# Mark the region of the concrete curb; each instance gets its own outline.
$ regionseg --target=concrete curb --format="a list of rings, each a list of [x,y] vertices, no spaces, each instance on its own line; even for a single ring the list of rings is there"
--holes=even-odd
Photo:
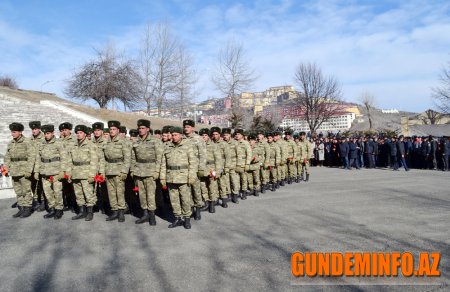
[[[0,189],[0,199],[6,199],[15,198],[16,196],[15,191],[14,193],[14,189],[10,188],[11,189]]]

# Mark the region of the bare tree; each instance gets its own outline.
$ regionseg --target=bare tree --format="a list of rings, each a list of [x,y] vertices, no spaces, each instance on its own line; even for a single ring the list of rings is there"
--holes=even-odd
[[[238,94],[248,89],[257,78],[254,70],[251,68],[249,63],[246,59],[244,49],[242,43],[237,43],[233,40],[231,40],[227,43],[226,47],[221,50],[218,57],[218,63],[216,71],[212,78],[212,81],[218,90],[227,97],[230,97],[232,101],[232,111],[235,111],[239,106],[239,101]]]
[[[421,119],[423,123],[427,125],[427,124],[434,125],[439,123],[442,118],[442,114],[438,112],[429,109],[425,111],[425,116],[421,116]]]
[[[363,105],[367,113],[367,115],[369,122],[369,130],[372,130],[373,128],[373,121],[372,112],[375,106],[375,99],[374,95],[368,92],[363,92],[359,98]]]
[[[440,79],[441,85],[432,89],[432,96],[434,99],[438,107],[443,113],[450,114],[450,65],[449,68],[443,68],[441,73],[440,75]]]
[[[0,86],[8,87],[12,89],[17,89],[18,87],[18,85],[15,79],[7,75],[3,75],[5,76],[0,76]]]
[[[125,107],[133,107],[140,92],[139,89],[140,78],[138,73],[135,68],[134,64],[129,60],[127,60],[117,54],[113,46],[110,45],[102,50],[96,50],[97,55],[96,58],[81,66],[81,68],[73,74],[72,78],[68,82],[68,86],[65,91],[68,96],[84,100],[92,99],[97,102],[100,108],[106,108],[108,103],[116,99],[122,102]]]
[[[341,92],[340,87],[337,81],[334,77],[327,77],[323,75],[321,70],[315,63],[300,63],[297,68],[295,74],[295,80],[298,84],[300,88],[300,92],[298,93],[297,104],[300,108],[305,119],[309,126],[311,133],[314,133],[321,125],[332,117],[338,115],[342,111],[341,98]]]
[[[146,104],[148,114],[153,104],[156,104],[158,111],[158,116],[161,116],[162,109],[166,102],[169,95],[173,93],[177,85],[177,77],[179,73],[178,69],[179,41],[172,32],[169,24],[165,22],[154,25],[148,24],[145,31],[140,52],[139,65],[142,78],[141,90],[142,94],[142,98]]]

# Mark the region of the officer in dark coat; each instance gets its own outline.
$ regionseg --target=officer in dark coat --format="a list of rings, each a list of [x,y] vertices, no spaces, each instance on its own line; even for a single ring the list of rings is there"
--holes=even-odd
[[[352,142],[351,140],[348,144],[349,148],[349,163],[347,169],[351,169],[354,163],[357,169],[360,169],[359,162],[359,149],[360,147],[358,145],[357,138],[355,137],[353,137]]]
[[[422,169],[426,169],[428,166],[428,161],[430,156],[431,150],[431,144],[429,140],[425,137],[426,136],[422,137],[422,141],[420,150],[421,156],[421,167]]]
[[[365,143],[365,150],[366,159],[368,163],[368,168],[374,168],[375,164],[374,155],[374,142],[372,138],[373,137],[367,136],[367,140]]]
[[[434,170],[437,170],[437,157],[436,159],[438,145],[437,141],[430,134],[429,138],[430,148],[430,153],[428,165]]]
[[[450,143],[449,139],[450,137],[444,136],[442,142],[442,155],[443,167],[443,171],[447,171],[449,170],[449,166],[450,148]]]
[[[398,171],[399,166],[398,164],[397,153],[398,155],[397,146],[397,137],[395,136],[394,135],[388,145],[389,149],[389,152],[391,160],[392,167],[394,171]]]
[[[349,149],[349,145],[345,137],[343,137],[341,138],[341,142],[339,145],[339,156],[341,159],[343,166],[344,169],[348,167],[349,165],[348,161]]]
[[[406,156],[406,151],[404,141],[404,136],[400,134],[399,139],[396,144],[397,148],[397,154],[398,158],[397,162],[399,160],[405,169],[405,171],[409,171],[405,158]],[[398,162],[397,163],[398,165]]]

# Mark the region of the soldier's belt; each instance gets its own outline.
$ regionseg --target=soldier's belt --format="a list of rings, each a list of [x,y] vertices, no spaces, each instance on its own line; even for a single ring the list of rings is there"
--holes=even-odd
[[[155,163],[156,161],[156,159],[137,159],[136,162],[139,163]]]
[[[190,168],[187,166],[189,165],[182,165],[178,166],[168,166],[167,168],[170,170],[181,170]]]
[[[44,163],[50,163],[60,161],[60,157],[53,157],[55,158],[47,159],[41,158],[41,162]]]
[[[123,159],[107,159],[105,160],[109,163],[120,163],[124,161]]]
[[[74,167],[75,166],[79,166],[88,165],[91,163],[89,162],[73,162]]]
[[[10,161],[13,162],[27,161],[29,159],[25,157],[26,158],[11,158]]]
[[[211,161],[206,161],[206,164],[209,165],[214,165],[215,163],[215,161],[213,161],[209,160]]]

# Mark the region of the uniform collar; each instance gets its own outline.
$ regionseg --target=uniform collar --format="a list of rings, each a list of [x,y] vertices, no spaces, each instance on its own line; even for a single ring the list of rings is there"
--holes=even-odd
[[[20,143],[24,141],[25,139],[26,138],[22,135],[17,139],[13,139],[13,142],[16,143]]]

